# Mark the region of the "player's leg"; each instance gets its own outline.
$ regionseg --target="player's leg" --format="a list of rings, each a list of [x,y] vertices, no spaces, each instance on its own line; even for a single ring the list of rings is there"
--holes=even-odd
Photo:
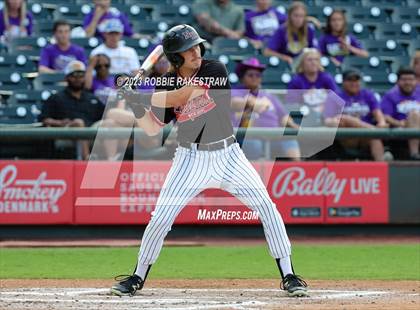
[[[164,239],[171,228],[174,221],[179,213],[191,199],[201,192],[205,187],[209,180],[209,162],[206,156],[205,152],[196,152],[183,148],[178,148],[173,164],[167,176],[157,201],[156,207],[143,235],[136,269],[133,275],[114,285],[111,290],[114,294],[121,295],[133,295],[135,291],[142,288],[152,264],[156,261],[162,248]]]
[[[259,175],[247,159],[236,143],[227,154],[228,159],[218,161],[218,175],[226,181],[224,188],[239,199],[251,209],[257,212],[264,228],[264,233],[269,247],[270,253],[276,261],[283,280],[283,287],[288,290],[290,296],[307,296],[306,283],[295,275],[291,261],[291,247],[282,218],[276,206],[269,196],[265,186]]]

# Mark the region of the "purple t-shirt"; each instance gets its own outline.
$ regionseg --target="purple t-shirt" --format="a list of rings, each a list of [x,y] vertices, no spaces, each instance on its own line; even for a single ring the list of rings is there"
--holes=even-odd
[[[100,80],[95,77],[93,78],[91,90],[95,96],[99,98],[99,99],[104,105],[107,104],[108,97],[114,93],[115,86],[114,82],[114,78],[113,76],[109,76],[108,78],[104,80]]]
[[[337,101],[329,100],[325,108],[324,113],[324,117],[333,117],[338,115],[342,112],[344,114],[353,116],[357,117],[366,122],[371,124],[375,124],[376,122],[373,117],[372,112],[377,109],[380,109],[380,105],[373,92],[367,89],[362,89],[359,93],[353,96],[349,95],[343,90],[339,90],[337,94],[344,100],[344,109]]]
[[[27,12],[26,17],[26,19],[24,23],[27,33],[28,37],[32,34],[33,24],[33,16],[31,12]],[[0,10],[0,36],[3,35],[6,29],[3,12],[3,10]],[[20,18],[18,17],[10,17],[9,15],[9,24],[15,26],[19,27],[20,23]]]
[[[306,105],[310,107],[317,112],[321,112],[326,101],[329,95],[329,90],[333,91],[337,94],[338,88],[333,78],[329,73],[325,72],[319,72],[317,79],[313,82],[309,81],[303,73],[301,73],[294,75],[288,85],[288,91],[285,98],[287,104],[301,104]]]
[[[128,18],[124,13],[113,7],[112,7],[100,18],[96,28],[95,36],[98,37],[103,38],[101,28],[105,25],[104,22],[110,19],[118,19],[123,24],[124,28],[124,30],[123,35],[129,37],[133,36],[133,31],[130,23]],[[85,16],[83,23],[83,28],[85,29],[88,27],[92,20],[94,15],[94,8],[90,13]]]
[[[338,37],[330,34],[324,34],[319,40],[319,48],[322,54],[327,56],[331,56],[342,62],[345,57],[348,53],[341,49]],[[345,41],[352,46],[358,48],[362,48],[361,43],[351,34],[345,36]]]
[[[251,90],[246,89],[241,85],[239,85],[233,89],[232,88],[231,95],[233,97],[246,97],[251,94],[259,98],[267,97],[271,101],[272,105],[265,111],[259,114],[252,112],[255,117],[252,121],[252,127],[279,127],[281,121],[288,113],[285,109],[283,105],[277,97],[262,90],[259,90],[257,94],[249,91]],[[244,111],[232,111],[232,115],[231,119],[234,127],[238,127],[241,118]]]
[[[313,47],[317,48],[318,44],[315,36],[315,32],[311,24],[308,25],[307,40],[307,45],[303,46],[299,44],[298,39],[296,35],[294,36],[294,40],[291,42],[288,41],[287,32],[287,27],[284,23],[274,34],[268,42],[267,47],[282,54],[289,55],[287,56],[295,57],[299,55],[305,47]]]
[[[57,44],[53,44],[45,47],[41,50],[39,65],[45,66],[51,69],[58,71],[63,72],[68,63],[74,60],[79,60],[86,64],[87,61],[85,53],[84,48],[74,44],[71,44],[69,48],[65,51],[61,50]]]
[[[382,96],[381,106],[383,113],[392,117],[398,120],[402,120],[407,119],[408,114],[412,111],[420,112],[420,86],[419,83],[411,95],[405,95],[401,92],[399,87],[397,85],[392,88]]]
[[[273,7],[272,7],[264,11],[247,11],[245,14],[245,36],[252,39],[262,41],[267,43],[274,34],[278,29],[287,19],[286,15],[280,12]]]

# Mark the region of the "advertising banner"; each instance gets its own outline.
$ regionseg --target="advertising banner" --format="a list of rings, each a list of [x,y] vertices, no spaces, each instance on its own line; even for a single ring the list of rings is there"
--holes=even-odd
[[[0,224],[69,224],[73,223],[73,184],[74,180],[73,173],[73,161],[0,161]]]

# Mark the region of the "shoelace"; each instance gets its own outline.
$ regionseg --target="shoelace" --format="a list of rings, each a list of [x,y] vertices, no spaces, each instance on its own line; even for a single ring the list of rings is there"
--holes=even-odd
[[[285,289],[291,285],[292,284],[296,284],[293,286],[300,286],[307,287],[307,283],[298,275],[287,275],[282,281],[280,285],[281,289]]]

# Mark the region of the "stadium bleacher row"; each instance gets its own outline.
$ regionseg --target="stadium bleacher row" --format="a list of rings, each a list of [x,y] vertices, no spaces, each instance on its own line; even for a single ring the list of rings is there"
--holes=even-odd
[[[347,57],[341,67],[337,67],[326,58],[321,59],[326,70],[334,76],[339,85],[342,81],[341,73],[344,68],[355,67],[363,72],[366,86],[381,94],[392,86],[396,80],[396,71],[399,66],[409,64],[411,55],[420,47],[420,0],[403,0],[396,6],[396,1],[386,0],[311,0],[306,2],[309,15],[316,17],[323,23],[333,8],[343,8],[346,12],[349,30],[359,39],[370,54],[370,58]],[[52,25],[56,19],[67,19],[74,27],[81,26],[85,15],[92,10],[92,1],[82,0],[44,0],[28,0],[28,8],[34,16],[34,33],[32,37],[14,39],[8,50],[3,49],[0,54],[0,94],[2,98],[0,113],[0,123],[31,123],[35,121],[42,103],[52,93],[64,87],[62,74],[36,75],[38,57],[42,48],[47,45],[52,35]],[[142,60],[147,53],[149,46],[171,26],[178,23],[190,23],[193,19],[191,7],[194,0],[169,0],[163,1],[131,0],[112,0],[112,6],[126,13],[132,24],[135,32],[151,36],[143,39],[124,38],[125,44],[135,49]],[[264,57],[245,39],[236,40],[223,38],[216,38],[212,45],[207,57],[220,60],[229,68],[231,82],[235,84],[238,80],[234,72],[237,61],[255,54],[268,68],[263,75],[263,88],[285,89],[291,77],[292,72],[288,65],[275,58]],[[85,48],[86,54],[101,43],[98,38],[73,38],[72,42]],[[238,0],[234,2],[247,9],[254,8],[255,0]],[[284,12],[292,1],[272,1],[279,10]]]

